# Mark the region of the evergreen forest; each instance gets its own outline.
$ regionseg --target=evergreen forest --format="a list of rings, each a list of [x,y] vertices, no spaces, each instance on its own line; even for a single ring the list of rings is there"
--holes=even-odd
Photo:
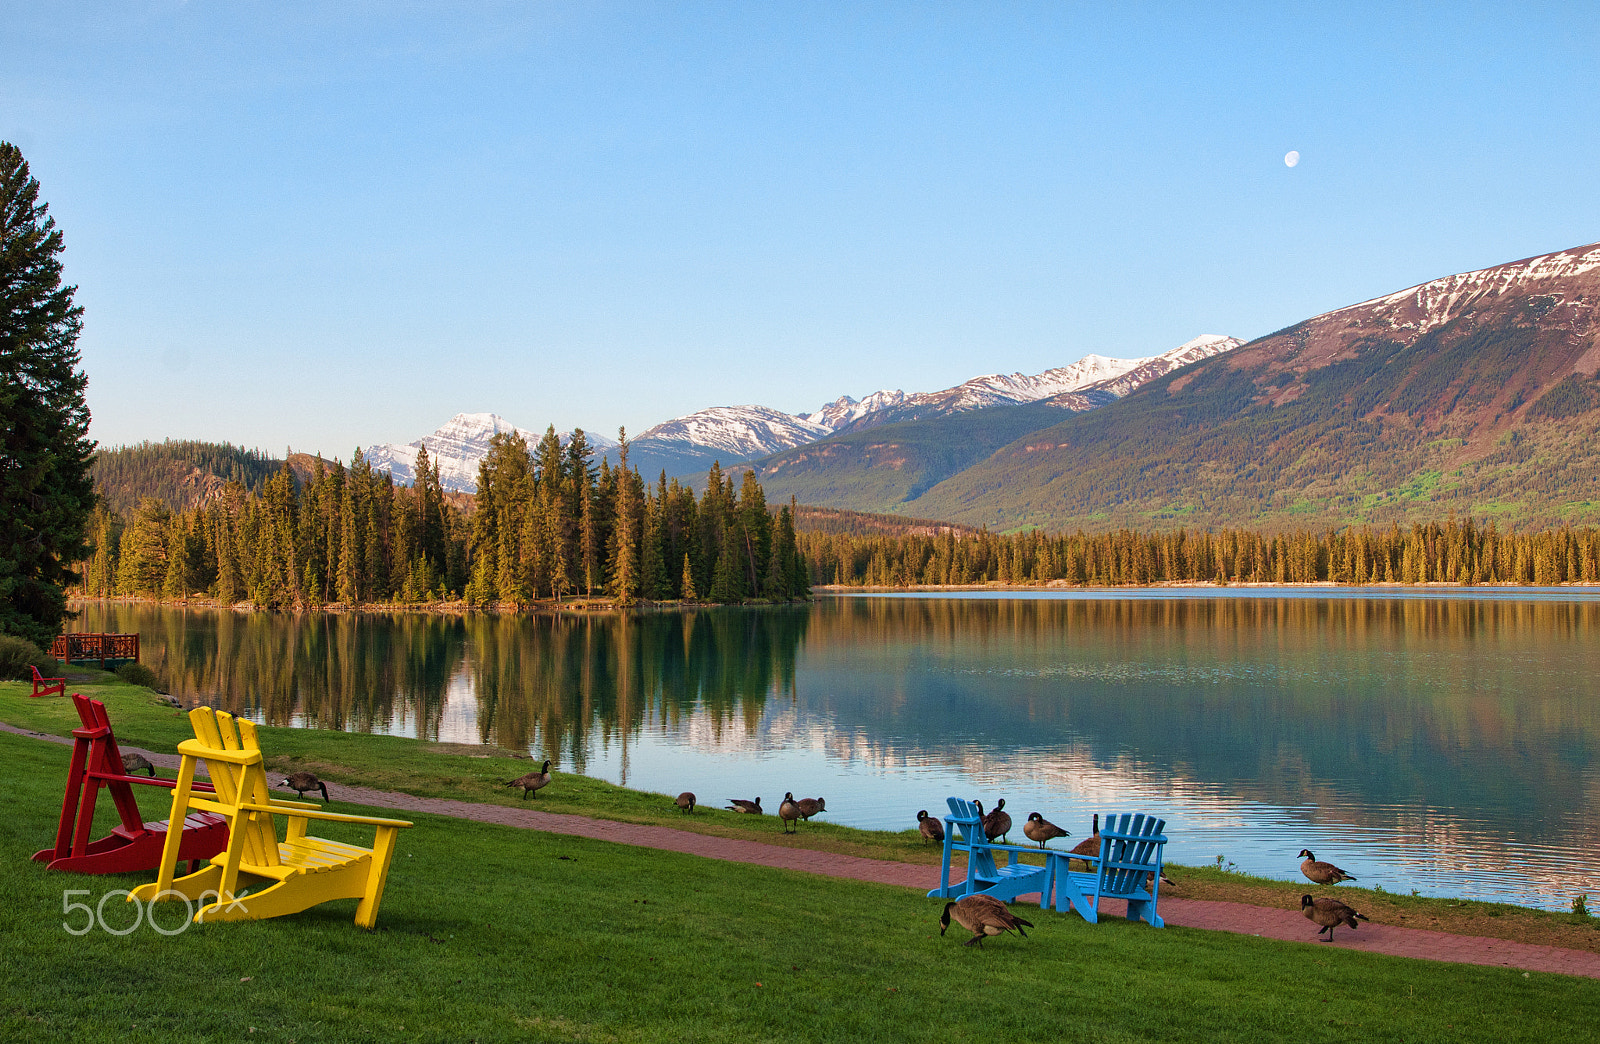
[[[552,427],[532,450],[515,433],[497,435],[479,469],[477,495],[465,510],[445,494],[425,449],[419,450],[414,485],[399,486],[355,452],[349,466],[316,458],[308,477],[300,480],[286,463],[251,490],[236,476],[201,505],[175,507],[161,497],[145,496],[125,515],[103,500],[90,522],[90,550],[76,594],[91,597],[127,596],[182,600],[197,596],[266,608],[289,609],[465,600],[469,605],[523,608],[547,599],[603,598],[616,605],[664,601],[730,602],[808,598],[808,573],[798,552],[792,504],[771,513],[754,475],[746,473],[740,486],[713,465],[703,498],[678,481],[647,484],[628,464],[625,438],[617,468],[602,460],[598,467],[581,431],[564,446]]]
[[[1114,586],[1180,582],[1373,584],[1377,583],[1550,584],[1600,581],[1600,528],[1501,533],[1493,526],[1453,520],[1437,523],[1274,533],[1246,530],[1144,532],[1127,529],[1099,534],[1047,535],[1040,529],[1021,534],[963,533],[889,535],[801,532],[798,539],[814,583],[853,586],[897,587],[991,583]]]

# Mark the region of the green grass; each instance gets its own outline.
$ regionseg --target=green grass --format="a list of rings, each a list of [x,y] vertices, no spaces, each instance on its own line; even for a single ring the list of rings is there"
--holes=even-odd
[[[269,922],[194,926],[168,938],[143,925],[121,938],[96,929],[79,938],[63,929],[63,891],[87,888],[91,905],[150,876],[81,877],[52,873],[26,858],[51,835],[68,751],[57,746],[0,734],[11,813],[0,824],[7,897],[0,913],[0,1038],[90,1041],[591,1040],[595,1041],[1058,1040],[1373,1040],[1377,1041],[1590,1039],[1600,1019],[1600,984],[1561,976],[1380,957],[1313,943],[1294,944],[1180,928],[1155,929],[1113,920],[1092,927],[1073,916],[1022,909],[1037,924],[1028,939],[992,939],[982,951],[938,934],[939,903],[904,889],[836,880],[423,815],[403,834],[376,932],[353,928],[353,899]],[[114,896],[104,906],[111,928],[131,924],[131,909]],[[181,922],[163,907],[160,924],[169,931]],[[324,829],[349,841],[361,833]]]

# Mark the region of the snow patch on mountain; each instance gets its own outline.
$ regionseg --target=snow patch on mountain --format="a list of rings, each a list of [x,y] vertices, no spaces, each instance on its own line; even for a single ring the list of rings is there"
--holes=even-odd
[[[1075,397],[1057,396],[1050,400],[1072,409],[1093,408],[1079,403],[1099,403],[1094,401],[1096,392],[1102,392],[1118,398],[1125,396],[1140,385],[1181,367],[1239,347],[1245,342],[1232,336],[1204,334],[1160,355],[1137,361],[1135,365],[1122,373],[1083,386],[1066,394]]]
[[[1447,276],[1314,317],[1310,322],[1319,322],[1344,315],[1387,308],[1397,310],[1396,326],[1424,332],[1453,320],[1472,302],[1510,290],[1526,291],[1536,282],[1576,277],[1600,268],[1600,244],[1592,244],[1474,271]]]
[[[825,427],[832,431],[871,413],[897,405],[906,399],[906,394],[901,390],[880,390],[858,401],[847,395],[842,396],[813,413],[800,415],[803,420]]]
[[[543,437],[541,433],[519,428],[493,413],[463,413],[457,415],[433,433],[407,445],[381,444],[370,447],[365,453],[365,460],[376,470],[389,472],[398,484],[409,485],[414,483],[418,450],[426,445],[430,459],[439,472],[440,484],[444,489],[463,492],[475,492],[478,466],[489,450],[490,441],[496,434],[516,432],[532,447]],[[598,451],[614,447],[615,441],[585,432],[586,441]],[[571,433],[560,436],[564,445],[570,441]]]
[[[831,427],[767,407],[746,405],[709,408],[653,427],[632,441],[634,446],[671,445],[701,449],[727,454],[729,460],[744,461],[815,441],[832,433]]]

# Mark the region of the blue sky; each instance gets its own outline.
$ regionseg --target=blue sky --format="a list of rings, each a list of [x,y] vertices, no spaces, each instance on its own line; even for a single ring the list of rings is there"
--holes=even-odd
[[[416,439],[458,412],[494,411],[525,427],[643,428],[706,406],[755,402],[794,412],[884,388],[935,390],[984,372],[1037,372],[1090,354],[1151,355],[1204,332],[1256,337],[1308,316],[1437,276],[1599,240],[1600,7],[1477,6],[734,3],[140,3],[84,5],[0,2],[0,136],[21,146],[66,237],[67,278],[80,287],[93,436],[108,445],[173,436],[348,456],[355,446]]]

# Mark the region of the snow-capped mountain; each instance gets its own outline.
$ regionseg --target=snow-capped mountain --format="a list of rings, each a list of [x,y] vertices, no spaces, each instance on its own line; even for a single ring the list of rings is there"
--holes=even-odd
[[[1205,334],[1158,356],[1122,360],[1092,354],[1074,363],[1030,376],[1019,373],[983,375],[943,391],[907,395],[881,392],[869,399],[891,394],[898,399],[878,409],[853,416],[834,426],[835,433],[868,428],[895,422],[924,419],[993,406],[1044,401],[1072,410],[1090,409],[1123,396],[1139,385],[1180,366],[1241,345],[1237,338]]]
[[[858,401],[848,395],[842,396],[813,413],[801,415],[803,420],[826,427],[831,431],[837,431],[846,425],[871,413],[897,405],[906,399],[906,394],[900,390],[888,391],[883,389]]]
[[[488,451],[491,438],[496,434],[516,432],[532,447],[543,437],[541,433],[519,428],[493,413],[463,413],[457,415],[433,433],[407,445],[381,444],[370,447],[364,454],[366,461],[376,470],[389,472],[398,483],[409,485],[414,481],[418,449],[426,445],[430,459],[438,470],[441,486],[450,491],[475,492],[479,464]],[[585,440],[600,453],[617,445],[611,440],[585,431]],[[561,436],[564,445],[571,439],[568,433]]]
[[[1341,308],[1307,320],[1308,324],[1326,325],[1343,319],[1358,322],[1367,314],[1383,313],[1395,329],[1422,333],[1450,321],[1482,301],[1510,292],[1529,293],[1544,284],[1563,283],[1600,268],[1600,244],[1591,244],[1487,268],[1438,278],[1388,295]]]
[[[630,444],[637,450],[660,447],[684,448],[691,447],[722,454],[731,462],[751,459],[814,441],[832,433],[832,427],[766,407],[746,405],[710,408],[655,426],[642,434]]]
[[[1121,398],[1139,386],[1182,366],[1240,347],[1244,342],[1237,338],[1221,335],[1207,334],[1193,339],[1163,354],[1143,360],[1133,360],[1134,365],[1120,373],[1047,397],[1052,403],[1078,411],[1102,405],[1110,398]]]

